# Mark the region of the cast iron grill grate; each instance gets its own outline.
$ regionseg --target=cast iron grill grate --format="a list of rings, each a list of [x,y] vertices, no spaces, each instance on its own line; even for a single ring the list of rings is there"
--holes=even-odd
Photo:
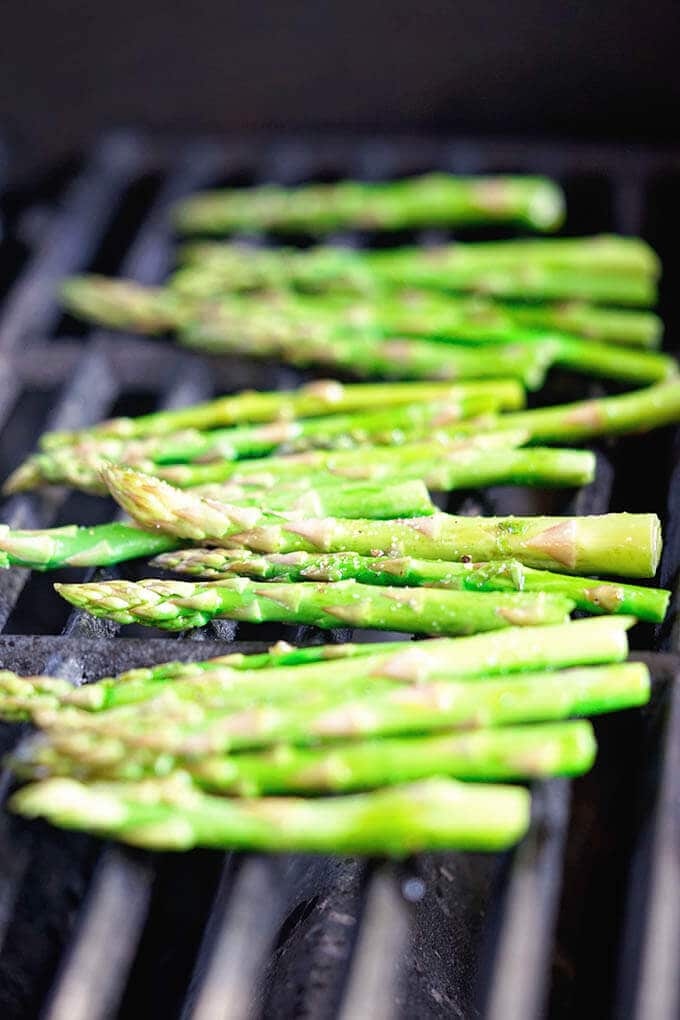
[[[637,629],[636,639],[655,676],[655,694],[649,708],[598,722],[601,753],[592,774],[573,784],[560,780],[536,785],[533,829],[514,855],[425,855],[397,864],[382,861],[285,855],[141,854],[4,815],[0,820],[0,1006],[3,1016],[79,1020],[121,1016],[264,1018],[335,1017],[346,1020],[458,1016],[508,1020],[586,1015],[644,1018],[676,1015],[680,1001],[676,963],[680,949],[679,838],[680,673],[674,605],[666,627]],[[158,283],[172,264],[166,207],[186,192],[216,183],[397,176],[432,169],[466,172],[520,171],[554,174],[567,188],[570,232],[642,233],[660,250],[666,274],[661,307],[672,340],[680,309],[671,292],[677,266],[671,204],[680,182],[680,155],[631,149],[423,139],[246,139],[221,143],[165,142],[122,133],[106,137],[72,175],[51,218],[30,218],[41,197],[33,193],[14,203],[0,257],[5,294],[0,320],[0,467],[3,477],[30,450],[44,428],[75,428],[109,415],[176,406],[246,386],[291,388],[303,378],[289,368],[237,359],[210,362],[164,344],[88,330],[61,314],[55,292],[62,275],[89,268]],[[313,628],[258,627],[218,623],[186,637],[119,629],[70,610],[50,591],[53,579],[17,570],[0,575],[0,663],[23,672],[50,671],[76,681],[169,658],[201,658],[278,639],[320,641]],[[458,495],[447,506],[460,512],[605,512],[608,508],[663,512],[667,539],[661,582],[674,588],[680,555],[677,501],[680,441],[667,430],[648,437],[600,445],[597,482],[569,498],[503,488]],[[53,492],[12,498],[2,506],[2,520],[17,528],[106,519],[115,509],[102,500]],[[582,382],[556,376],[551,396],[562,400],[583,391]],[[27,252],[11,233],[28,220],[40,225]],[[353,234],[335,238],[345,244],[379,243],[373,236]],[[3,751],[17,742],[17,728],[0,729]],[[433,241],[431,234],[401,234],[399,240]],[[121,566],[123,576],[139,576],[139,566]]]

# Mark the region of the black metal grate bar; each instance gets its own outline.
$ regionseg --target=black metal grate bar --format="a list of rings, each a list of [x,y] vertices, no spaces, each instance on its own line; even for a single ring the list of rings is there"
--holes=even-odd
[[[194,988],[201,988],[197,996],[189,995],[189,1007],[183,1012],[187,1020],[248,1020],[255,1015],[255,1007],[261,994],[261,978],[283,917],[284,897],[279,870],[272,860],[252,857],[243,860],[235,881],[227,862],[211,921],[206,932],[205,945],[197,964]]]
[[[485,1003],[484,1016],[489,1020],[521,1020],[542,1015],[549,973],[548,968],[561,886],[562,864],[569,814],[569,784],[563,780],[556,780],[540,785],[534,792],[533,808],[536,819],[528,836],[516,852],[516,859],[503,907],[503,925],[498,941],[492,974],[482,996]]]
[[[399,961],[403,957],[409,934],[409,915],[393,868],[386,868],[373,875],[368,886],[365,910],[348,980],[346,994],[339,1013],[339,1020],[363,1020],[366,1016],[376,1020],[388,1020],[398,1012],[398,990]]]
[[[96,872],[76,941],[67,958],[65,967],[57,982],[54,996],[46,1011],[46,1020],[103,1020],[113,1014],[119,1001],[136,948],[148,903],[152,873],[148,864],[134,860],[115,849],[110,849],[103,855]]]

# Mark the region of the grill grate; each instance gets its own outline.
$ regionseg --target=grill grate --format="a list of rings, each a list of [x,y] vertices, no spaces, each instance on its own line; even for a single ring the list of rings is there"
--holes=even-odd
[[[513,856],[425,855],[403,863],[286,855],[274,857],[196,852],[180,856],[137,853],[3,815],[0,819],[0,1001],[3,1016],[79,1020],[135,1015],[190,1018],[319,1017],[362,1018],[470,1016],[524,1020],[545,1015],[568,1018],[580,1008],[591,1015],[642,1018],[676,1015],[680,999],[676,962],[680,946],[679,841],[680,660],[675,601],[667,626],[634,632],[655,676],[655,695],[649,708],[597,723],[603,751],[590,777],[537,784],[531,833]],[[289,368],[239,359],[208,361],[151,341],[87,331],[60,313],[55,291],[62,275],[89,268],[122,273],[145,283],[159,283],[171,264],[167,206],[196,187],[226,183],[393,176],[434,169],[458,172],[528,171],[556,175],[568,191],[570,233],[610,230],[643,234],[659,249],[667,269],[661,304],[671,338],[680,313],[671,288],[677,262],[670,211],[680,176],[680,155],[632,149],[413,139],[258,139],[180,144],[123,134],[106,137],[77,171],[6,295],[0,318],[0,467],[5,475],[34,445],[42,429],[82,427],[112,413],[176,406],[247,386],[269,388],[297,386],[303,376]],[[229,649],[255,650],[251,640],[321,641],[313,628],[257,627],[219,622],[186,637],[126,630],[72,611],[50,592],[53,579],[15,569],[0,576],[0,663],[21,672],[52,671],[76,682],[141,664],[222,654]],[[598,480],[572,498],[504,488],[455,496],[447,507],[458,512],[580,512],[667,507],[662,583],[674,588],[680,559],[678,500],[680,441],[667,432],[598,447]],[[77,520],[95,522],[114,512],[112,503],[59,492],[12,497],[2,508],[2,520],[16,527],[40,527]],[[582,391],[582,383],[557,376],[551,396],[565,400]],[[345,234],[333,240],[352,245],[379,243],[369,235]],[[17,728],[1,727],[4,750],[17,740]],[[400,234],[400,238],[428,243],[444,234]],[[40,195],[25,195],[23,214],[30,218]],[[139,576],[139,567],[123,565],[123,576]],[[349,632],[339,629],[330,639],[347,640]],[[21,247],[8,235],[7,252]]]

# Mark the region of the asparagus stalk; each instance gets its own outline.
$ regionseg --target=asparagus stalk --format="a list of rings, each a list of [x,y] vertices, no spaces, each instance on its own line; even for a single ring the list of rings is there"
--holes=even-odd
[[[467,730],[523,723],[557,721],[576,716],[604,713],[647,703],[650,689],[649,671],[643,663],[626,663],[546,673],[522,674],[496,679],[483,678],[473,682],[439,681],[406,687],[380,685],[374,693],[349,694],[346,698],[251,705],[235,712],[189,702],[173,703],[169,711],[160,714],[154,702],[137,707],[132,715],[121,710],[94,716],[82,713],[87,729],[75,734],[79,753],[86,755],[88,742],[98,756],[97,744],[103,738],[111,742],[106,747],[110,762],[126,760],[136,748],[151,764],[157,754],[173,756],[181,766],[183,759],[195,760],[211,755],[289,743],[303,746],[323,741],[394,735],[424,734],[451,729]],[[74,719],[60,738],[61,712],[37,716],[59,748],[63,739],[66,747],[73,746]]]
[[[313,693],[381,690],[396,683],[414,685],[441,679],[461,681],[524,672],[623,661],[628,651],[626,631],[634,622],[634,618],[605,616],[562,625],[533,628],[510,628],[457,639],[432,639],[419,642],[325,646],[266,654],[261,658],[228,656],[192,665],[172,663],[111,678],[60,695],[60,701],[92,713],[155,699],[168,683],[175,696],[183,684],[183,698],[227,709],[243,691],[251,703],[281,701],[281,692],[303,692],[307,696]],[[78,736],[92,728],[86,724],[87,712],[77,711],[70,729]],[[64,728],[68,723],[63,711],[57,716],[41,717],[41,724]],[[167,716],[171,710],[165,698],[162,714]]]
[[[169,689],[174,697],[220,705],[223,710],[260,702],[279,703],[288,695],[291,701],[329,691],[346,696],[350,691],[363,693],[395,683],[420,683],[433,678],[470,679],[520,671],[608,662],[625,658],[627,647],[625,632],[633,621],[630,617],[605,617],[534,630],[515,628],[466,638],[429,640],[413,645],[410,641],[375,644],[352,644],[294,647],[280,641],[266,652],[247,655],[234,653],[195,663],[171,662],[134,670],[79,687],[52,676],[21,677],[8,671],[0,671],[0,711],[3,718],[29,719],[37,712],[45,722],[45,709],[62,708],[58,717],[48,717],[46,722],[64,727],[70,721],[64,711],[71,706],[91,712],[102,712],[155,699]],[[111,763],[100,742],[93,751],[90,745],[75,747],[82,766],[86,759],[93,767]],[[74,717],[77,735],[87,730],[82,710]],[[32,751],[21,760],[39,767]],[[166,699],[160,713],[169,711]]]
[[[553,304],[510,304],[475,296],[455,296],[411,289],[357,298],[318,294],[311,296],[285,291],[238,296],[222,292],[219,286],[210,294],[210,283],[183,270],[169,287],[146,287],[133,281],[93,275],[76,276],[66,280],[62,287],[62,299],[71,313],[103,326],[152,335],[185,328],[194,318],[203,319],[218,303],[221,329],[228,335],[242,335],[246,323],[250,337],[253,318],[264,333],[282,329],[282,315],[297,322],[297,327],[308,329],[311,322],[320,320],[327,325],[380,333],[385,335],[451,339],[502,340],[518,339],[519,329],[565,333],[607,343],[640,347],[658,347],[664,329],[660,318],[650,311],[611,309],[576,301]],[[231,321],[226,317],[231,308]]]
[[[432,248],[406,247],[371,250],[353,250],[324,245],[302,251],[292,248],[262,249],[239,243],[196,242],[185,245],[180,252],[183,265],[205,270],[206,274],[222,270],[240,258],[270,268],[285,262],[289,255],[307,255],[300,264],[307,262],[321,269],[355,265],[429,266],[435,271],[443,268],[459,271],[499,268],[504,269],[530,266],[560,270],[573,269],[598,273],[659,277],[661,269],[660,260],[651,247],[641,238],[602,234],[584,237],[538,239],[516,238],[501,241],[457,242]]]
[[[22,530],[12,530],[6,525],[0,525],[0,568],[17,566],[44,571],[65,567],[106,566],[143,556],[151,556],[176,547],[177,541],[159,531],[144,531],[135,525],[115,522],[91,527],[81,527],[73,525],[50,529]]]
[[[579,441],[600,435],[615,435],[634,432],[643,432],[680,421],[680,380],[671,380],[649,387],[620,395],[572,403],[555,407],[539,408],[503,417],[504,427],[526,428],[536,442]],[[485,427],[498,428],[498,423],[490,419]],[[479,431],[480,425],[475,425],[475,432]],[[463,422],[459,428],[463,432]]]
[[[628,305],[652,305],[656,298],[657,258],[644,242],[630,238],[607,239],[595,237],[544,242],[537,248],[522,241],[508,241],[492,245],[454,245],[431,249],[408,248],[379,251],[354,251],[330,247],[296,251],[292,249],[263,250],[236,245],[196,245],[185,253],[188,269],[175,283],[179,292],[197,297],[228,290],[250,290],[291,286],[304,291],[368,294],[407,287],[479,293],[488,296],[525,300],[577,300]]]
[[[549,337],[531,343],[499,343],[481,351],[451,345],[445,348],[428,340],[409,339],[381,339],[357,335],[306,337],[302,343],[290,330],[283,336],[259,338],[256,345],[252,339],[241,336],[228,339],[222,330],[217,315],[191,323],[180,334],[180,342],[193,349],[221,354],[226,352],[270,358],[275,357],[301,367],[319,365],[349,372],[360,377],[380,376],[389,379],[424,379],[465,380],[507,377],[519,379],[528,389],[538,389],[543,383],[545,375],[560,348],[556,341]]]
[[[90,491],[102,491],[97,471],[103,459],[154,472],[154,465],[201,461],[230,460],[265,455],[279,448],[280,452],[319,448],[349,448],[365,443],[392,445],[402,442],[405,436],[428,435],[435,429],[448,428],[462,419],[497,409],[499,403],[490,395],[472,395],[455,402],[403,405],[379,411],[277,422],[251,426],[241,426],[204,432],[191,428],[164,436],[136,439],[92,438],[41,451],[22,464],[5,483],[5,491],[14,492],[45,483],[66,484]]]
[[[525,441],[525,431],[485,433],[470,441],[426,442],[389,448],[365,447],[346,456],[287,458],[269,474],[269,462],[247,461],[242,469],[227,461],[164,468],[149,465],[150,469],[190,486],[200,481],[200,491],[190,498],[230,503],[242,507],[265,506],[269,512],[306,512],[313,516],[388,518],[426,514],[432,510],[425,486],[433,490],[444,491],[498,484],[568,487],[588,484],[594,478],[595,458],[591,452],[557,449],[512,450],[513,443]],[[96,461],[89,467],[77,461],[67,480],[79,488],[98,493],[108,491],[101,478],[110,470],[106,462]],[[7,482],[10,492],[40,484],[26,462],[23,474],[12,476]],[[266,481],[281,477],[280,468],[288,466],[290,483],[274,490],[270,483],[248,489],[248,479]],[[305,479],[316,465],[320,472],[306,488]],[[231,476],[239,480],[220,488],[214,484]],[[388,479],[393,487],[386,491],[379,483]]]
[[[331,746],[305,747],[282,745],[270,751],[211,756],[183,763],[195,784],[208,791],[239,796],[258,796],[264,794],[310,794],[352,792],[444,775],[468,781],[504,781],[580,775],[590,769],[597,749],[592,726],[587,720],[562,723],[527,725],[440,735],[337,742]],[[133,755],[109,765],[99,765],[94,758],[66,755],[42,737],[20,747],[10,760],[10,768],[26,780],[60,776],[83,780],[135,781],[172,772],[173,758],[156,758],[152,772],[143,757]]]
[[[392,447],[372,447],[343,451],[311,451],[301,454],[239,462],[222,461],[205,464],[186,464],[155,468],[155,475],[184,489],[227,482],[245,485],[253,481],[266,487],[285,478],[297,484],[312,471],[320,471],[323,478],[354,479],[376,482],[386,477],[422,478],[429,488],[444,491],[490,484],[526,484],[556,486],[582,485],[593,479],[594,461],[582,451],[542,449],[512,450],[526,440],[527,433],[522,430],[490,432],[481,427],[478,435],[466,438],[442,430],[442,434]],[[100,466],[100,476],[111,474],[109,468]]]
[[[366,383],[346,384],[333,380],[318,380],[301,387],[295,392],[281,391],[264,392],[246,391],[188,407],[140,416],[111,419],[85,430],[49,432],[42,436],[41,446],[46,449],[87,440],[107,437],[127,439],[166,435],[189,428],[202,431],[246,423],[287,421],[293,419],[373,410],[377,407],[388,408],[417,403],[443,402],[453,406],[469,397],[487,397],[497,402],[499,409],[516,410],[524,405],[524,390],[516,379],[496,379],[492,381],[472,381],[456,384],[437,382]]]
[[[297,691],[334,687],[343,690],[355,682],[368,679],[372,685],[384,678],[392,682],[420,682],[435,677],[475,678],[481,676],[616,661],[625,658],[627,651],[626,630],[633,622],[631,617],[600,617],[567,625],[528,630],[518,628],[458,639],[436,639],[419,642],[389,642],[381,647],[375,644],[349,644],[292,648],[281,642],[267,653],[244,656],[230,655],[196,664],[171,663],[127,673],[69,691],[60,698],[68,704],[95,711],[155,698],[164,683],[172,681],[174,690],[180,681],[197,679],[202,692],[204,673],[223,683],[229,691],[243,683],[257,697],[268,700],[281,688]]]
[[[282,524],[270,514],[260,513],[254,508],[236,508],[225,505],[204,507],[206,501],[131,470],[110,466],[104,474],[113,497],[139,522],[181,538],[264,552],[354,552],[364,555],[412,556],[418,558],[457,561],[471,559],[478,562],[514,558],[530,566],[574,573],[613,574],[632,577],[650,577],[655,574],[661,551],[660,519],[654,514],[612,514],[571,518],[547,517],[519,518],[473,518],[436,513],[426,518],[385,521],[344,521],[338,518],[290,520]]]
[[[172,630],[182,630],[203,625],[216,617],[253,622],[277,621],[308,624],[324,628],[347,626],[438,634],[461,635],[516,625],[525,626],[562,622],[574,607],[573,601],[559,595],[467,592],[432,589],[378,588],[349,581],[327,584],[310,583],[288,585],[250,582],[242,577],[203,584],[157,580],[92,582],[88,584],[56,584],[55,589],[69,602],[95,616],[111,619],[123,624],[136,623]]]
[[[290,682],[290,671],[285,672],[286,685],[273,684],[267,671],[374,654],[376,646],[371,644],[339,644],[296,647],[280,641],[265,652],[249,654],[233,653],[198,662],[172,661],[149,667],[138,668],[77,687],[59,678],[44,676],[20,676],[8,670],[0,670],[0,716],[4,719],[29,719],[38,711],[65,706],[74,706],[94,713],[155,698],[169,684],[175,696],[184,686],[186,696],[230,689],[253,700],[258,697],[280,698],[279,691],[306,689],[309,693],[318,688],[318,678],[313,676],[301,684]],[[389,642],[390,653],[409,647],[411,642]],[[253,671],[262,671],[263,684]],[[242,677],[243,683],[239,683],[239,674],[246,674]]]
[[[269,498],[269,508],[278,510],[289,509],[303,489],[337,487],[344,477],[361,477],[369,482],[383,477],[385,473],[403,475],[409,465],[436,461],[474,449],[519,446],[527,440],[529,434],[524,430],[489,432],[482,428],[480,436],[463,435],[459,440],[455,432],[443,427],[423,437],[417,434],[417,446],[409,434],[409,443],[388,444],[389,448],[370,448],[370,468],[359,470],[365,458],[364,451],[351,446],[344,452],[310,451],[296,460],[286,458],[284,475],[288,482]],[[124,441],[106,441],[56,447],[28,458],[5,482],[4,492],[25,491],[46,483],[67,483],[76,488],[97,493],[107,493],[100,475],[109,458],[100,454],[102,447],[110,453],[112,444],[118,447],[118,459],[132,460],[140,470],[141,466]],[[248,504],[258,494],[252,487],[271,488],[271,484],[262,485],[258,480],[272,460],[253,458],[236,464],[227,459],[211,459],[206,462],[165,466],[142,461],[147,473],[177,472],[181,478],[185,473],[190,486],[210,486],[207,496],[233,496],[233,502]],[[570,462],[568,458],[563,461],[565,469],[573,471],[580,466],[580,474],[588,469],[585,460]],[[223,494],[213,489],[216,483],[223,483],[236,473],[239,480],[230,484]],[[560,458],[554,454],[547,460],[559,469]],[[310,483],[309,469],[313,466],[321,469]]]
[[[579,775],[589,770],[595,757],[596,745],[591,723],[585,721],[511,727],[442,736],[395,738],[337,743],[331,747],[309,748],[282,746],[267,752],[209,757],[187,766],[192,778],[204,789],[237,795],[335,793],[368,789],[443,775],[470,781],[500,781],[536,779],[559,775]]]
[[[82,784],[70,779],[53,779],[26,787],[12,797],[11,808],[30,817],[43,816],[61,827],[83,829],[151,849],[184,850],[194,846],[279,851],[349,853],[387,853],[398,856],[424,850],[451,849],[501,850],[520,840],[529,824],[529,793],[521,787],[475,786],[441,778],[348,797],[311,800],[287,798],[235,801],[201,793],[179,777],[136,784]]]
[[[655,352],[630,350],[620,345],[603,344],[559,334],[514,331],[498,337],[476,325],[459,328],[453,335],[422,339],[410,338],[382,338],[357,330],[339,331],[337,326],[313,322],[277,321],[268,313],[243,320],[221,304],[187,322],[180,331],[179,341],[190,348],[215,354],[232,353],[279,358],[298,365],[319,364],[366,376],[383,375],[387,377],[474,378],[504,374],[520,378],[531,390],[540,387],[549,364],[557,364],[591,375],[641,383],[653,382],[672,374],[677,367],[671,357]],[[445,350],[438,349],[436,341],[448,341]]]
[[[544,591],[563,595],[573,600],[577,608],[592,613],[626,613],[651,622],[662,622],[667,612],[670,591],[634,585],[607,582],[532,569],[515,560],[486,563],[454,563],[441,560],[418,560],[411,558],[367,557],[352,553],[317,554],[302,552],[285,554],[259,555],[242,550],[214,548],[189,548],[160,554],[152,563],[159,568],[212,580],[235,576],[243,576],[270,581],[319,581],[334,582],[353,579],[365,584],[439,587],[473,591]]]
[[[323,234],[341,228],[396,229],[432,225],[460,226],[493,223],[519,225],[542,231],[557,229],[564,218],[564,196],[556,183],[541,177],[468,177],[431,173],[418,177],[378,183],[346,180],[335,184],[311,184],[290,188],[268,185],[245,189],[226,189],[198,194],[182,201],[175,210],[175,224],[181,232],[219,234],[243,230],[300,230]]]

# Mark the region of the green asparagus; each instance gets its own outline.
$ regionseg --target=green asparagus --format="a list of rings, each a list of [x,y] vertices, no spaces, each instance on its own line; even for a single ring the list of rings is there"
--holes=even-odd
[[[395,291],[358,298],[319,294],[310,296],[289,291],[265,292],[252,296],[223,293],[218,285],[215,293],[207,293],[209,287],[182,272],[168,287],[147,287],[130,280],[91,275],[72,277],[62,285],[62,298],[70,313],[106,327],[153,335],[184,328],[193,320],[206,318],[217,302],[221,329],[229,336],[247,330],[250,337],[253,323],[266,333],[282,329],[282,318],[296,322],[298,328],[309,329],[310,322],[320,321],[330,327],[359,329],[389,336],[489,340],[517,339],[519,329],[564,333],[602,342],[642,347],[658,347],[664,326],[658,316],[648,311],[605,308],[581,302],[530,305],[505,303],[478,296],[457,296],[417,290]]]
[[[179,292],[197,297],[230,290],[280,289],[289,285],[304,291],[367,295],[386,289],[416,288],[479,293],[488,296],[525,300],[581,300],[602,303],[649,306],[655,302],[658,258],[642,240],[630,238],[591,237],[530,242],[514,240],[491,244],[458,244],[429,249],[417,248],[365,251],[326,247],[305,250],[249,248],[238,244],[205,244],[191,246],[183,253],[188,267],[173,282]]]
[[[190,548],[159,554],[152,563],[159,568],[208,579],[220,579],[232,576],[242,576],[270,581],[320,581],[333,582],[354,579],[366,584],[440,587],[473,591],[544,591],[563,595],[573,600],[577,608],[592,613],[626,613],[651,622],[663,622],[670,597],[670,591],[640,586],[608,582],[532,569],[515,560],[486,563],[457,563],[440,560],[418,560],[411,558],[367,557],[352,553],[317,554],[302,552],[264,556],[242,550],[215,548]]]
[[[281,520],[255,509],[209,504],[193,495],[128,469],[111,466],[105,469],[106,482],[114,498],[142,525],[158,529],[180,538],[246,548],[265,553],[305,551],[312,552],[354,552],[364,555],[413,556],[419,558],[458,561],[469,558],[478,562],[500,559],[517,559],[529,566],[572,573],[615,574],[631,577],[654,577],[661,552],[661,527],[656,514],[611,514],[580,517],[474,518],[437,513],[428,517],[386,521],[344,521],[338,518]]]
[[[347,180],[332,184],[310,184],[289,188],[272,185],[204,192],[184,200],[176,207],[175,224],[184,233],[221,234],[245,230],[300,230],[321,234],[342,228],[353,227],[377,230],[439,225],[458,226],[497,223],[525,226],[540,231],[550,231],[560,226],[564,217],[564,196],[558,185],[546,178],[525,176],[468,177],[437,173],[379,183]]]
[[[91,438],[40,451],[22,464],[5,483],[5,491],[14,492],[46,483],[71,485],[76,488],[98,491],[102,489],[96,472],[102,460],[110,460],[154,473],[155,465],[231,460],[264,455],[276,450],[283,452],[319,448],[351,448],[362,444],[395,445],[404,441],[405,437],[428,435],[434,430],[448,429],[462,419],[497,409],[498,401],[491,396],[475,395],[454,402],[417,403],[375,411],[234,427],[203,432],[195,429],[188,429],[162,436],[137,439]]]
[[[477,435],[459,437],[455,430],[391,447],[371,447],[342,451],[309,451],[302,454],[237,462],[222,461],[205,464],[187,464],[156,467],[153,475],[184,489],[230,481],[242,485],[254,482],[265,488],[284,479],[297,483],[311,472],[321,472],[322,478],[349,479],[377,482],[386,478],[421,478],[431,490],[448,491],[491,484],[513,484],[551,486],[569,486],[586,484],[593,478],[595,463],[589,452],[564,449],[512,449],[525,441],[527,434],[524,430],[488,431],[480,427]],[[99,474],[108,483],[113,467],[99,465]]]
[[[21,697],[27,712],[36,707],[31,698],[50,696],[65,705],[96,713],[155,699],[168,687],[174,700],[179,696],[199,703],[205,699],[224,708],[249,698],[248,703],[281,701],[281,691],[309,694],[328,691],[338,694],[384,688],[385,684],[419,684],[432,680],[448,679],[463,680],[524,672],[620,661],[626,657],[628,647],[626,633],[634,618],[604,616],[562,625],[533,628],[510,628],[458,639],[432,639],[419,642],[388,642],[384,644],[329,645],[295,649],[289,646],[254,656],[226,656],[195,664],[171,663],[127,673],[65,692],[55,689],[50,678],[46,690],[42,678],[17,678],[13,674],[4,689],[6,697]],[[78,711],[71,727],[80,736],[86,729],[86,713]],[[62,710],[58,716],[42,720],[43,724],[64,726],[67,721]],[[164,714],[169,706],[164,698]]]
[[[264,357],[278,357],[293,364],[322,364],[366,376],[382,374],[388,377],[479,378],[492,374],[518,376],[531,390],[541,386],[545,369],[555,364],[590,375],[640,383],[654,382],[675,373],[676,365],[673,359],[657,352],[632,350],[620,345],[606,344],[558,333],[513,330],[498,337],[476,325],[461,327],[452,335],[426,338],[377,336],[360,329],[343,329],[315,321],[277,320],[269,310],[244,318],[222,303],[209,308],[184,324],[179,333],[180,342],[189,347],[215,354],[234,353]],[[440,341],[447,341],[444,350],[437,346]]]
[[[560,348],[558,338],[546,337],[531,343],[500,343],[480,349],[450,345],[445,346],[431,341],[407,338],[389,339],[372,338],[358,334],[325,338],[307,337],[302,343],[299,336],[269,337],[256,345],[251,339],[235,338],[227,344],[218,322],[211,316],[209,320],[193,323],[182,332],[181,342],[191,348],[212,353],[233,353],[270,358],[275,357],[300,367],[317,365],[347,372],[366,378],[377,376],[389,379],[420,379],[465,380],[505,377],[516,378],[529,389],[536,390],[543,385],[546,372],[555,361]]]
[[[157,754],[170,755],[181,765],[183,759],[196,760],[210,755],[288,743],[302,746],[322,741],[395,735],[422,734],[451,729],[478,729],[523,723],[557,721],[576,716],[603,713],[644,704],[649,700],[650,682],[648,669],[643,663],[626,663],[545,673],[519,674],[496,679],[480,678],[473,683],[452,679],[407,686],[378,686],[374,693],[349,691],[346,697],[253,704],[234,712],[209,703],[164,700],[134,707],[134,712],[120,710],[98,714],[78,713],[70,719],[59,711],[38,712],[37,718],[57,747],[78,747],[78,755],[86,756],[89,742],[97,761],[100,753],[99,742],[104,740],[110,763],[125,760],[138,748],[140,764],[146,752],[150,764]],[[83,728],[78,733],[77,722],[82,717]]]
[[[592,727],[586,720],[562,723],[525,725],[431,736],[402,737],[336,742],[332,746],[306,747],[285,744],[268,751],[213,756],[182,762],[195,784],[208,791],[240,796],[345,792],[391,785],[444,775],[468,781],[500,781],[538,779],[550,776],[582,774],[591,767],[597,749]],[[12,770],[26,780],[58,776],[92,780],[136,781],[173,772],[174,764],[171,756],[156,758],[150,771],[144,756],[132,754],[109,765],[96,761],[96,756],[68,756],[42,736],[21,746],[8,761]]]
[[[495,631],[473,637],[422,641],[415,645],[411,642],[332,645],[293,648],[281,642],[267,653],[256,655],[229,655],[199,663],[170,663],[125,673],[120,676],[66,691],[59,700],[94,712],[155,697],[163,684],[196,679],[202,691],[204,674],[208,673],[230,689],[246,684],[249,691],[267,700],[280,688],[312,690],[335,685],[345,686],[368,677],[373,684],[383,676],[392,681],[411,683],[444,676],[460,678],[618,661],[625,658],[627,650],[626,631],[634,619],[620,616],[577,621],[569,625]]]
[[[73,780],[56,778],[27,786],[12,797],[10,807],[22,815],[45,817],[61,827],[83,829],[150,849],[185,850],[194,846],[275,851],[350,853],[387,853],[398,856],[426,850],[449,849],[501,850],[520,840],[529,824],[529,792],[521,787],[465,784],[442,778],[340,798],[314,799],[272,798],[235,801],[199,792],[192,786],[190,778],[178,776],[168,780],[151,780],[138,784],[82,784]]]
[[[487,397],[497,402],[500,410],[515,410],[524,406],[524,390],[516,379],[496,379],[492,381],[472,381],[456,384],[437,382],[366,383],[346,384],[330,379],[313,381],[293,392],[283,391],[262,392],[246,391],[189,407],[139,416],[110,419],[88,429],[74,432],[48,432],[41,438],[41,446],[46,449],[87,440],[107,437],[127,439],[166,435],[188,428],[203,431],[246,423],[277,422],[300,418],[384,409],[417,403],[442,402],[452,406],[469,397]]]
[[[254,583],[242,577],[205,583],[147,580],[138,582],[118,581],[93,582],[85,584],[56,584],[55,589],[72,604],[98,617],[104,617],[124,624],[137,623],[172,630],[182,630],[203,625],[216,617],[253,622],[277,621],[308,624],[324,628],[343,626],[363,627],[395,631],[458,635],[512,626],[525,626],[562,622],[575,606],[571,600],[559,595],[507,593],[480,593],[421,588],[379,588],[350,581],[326,584],[309,582],[300,584]]]

